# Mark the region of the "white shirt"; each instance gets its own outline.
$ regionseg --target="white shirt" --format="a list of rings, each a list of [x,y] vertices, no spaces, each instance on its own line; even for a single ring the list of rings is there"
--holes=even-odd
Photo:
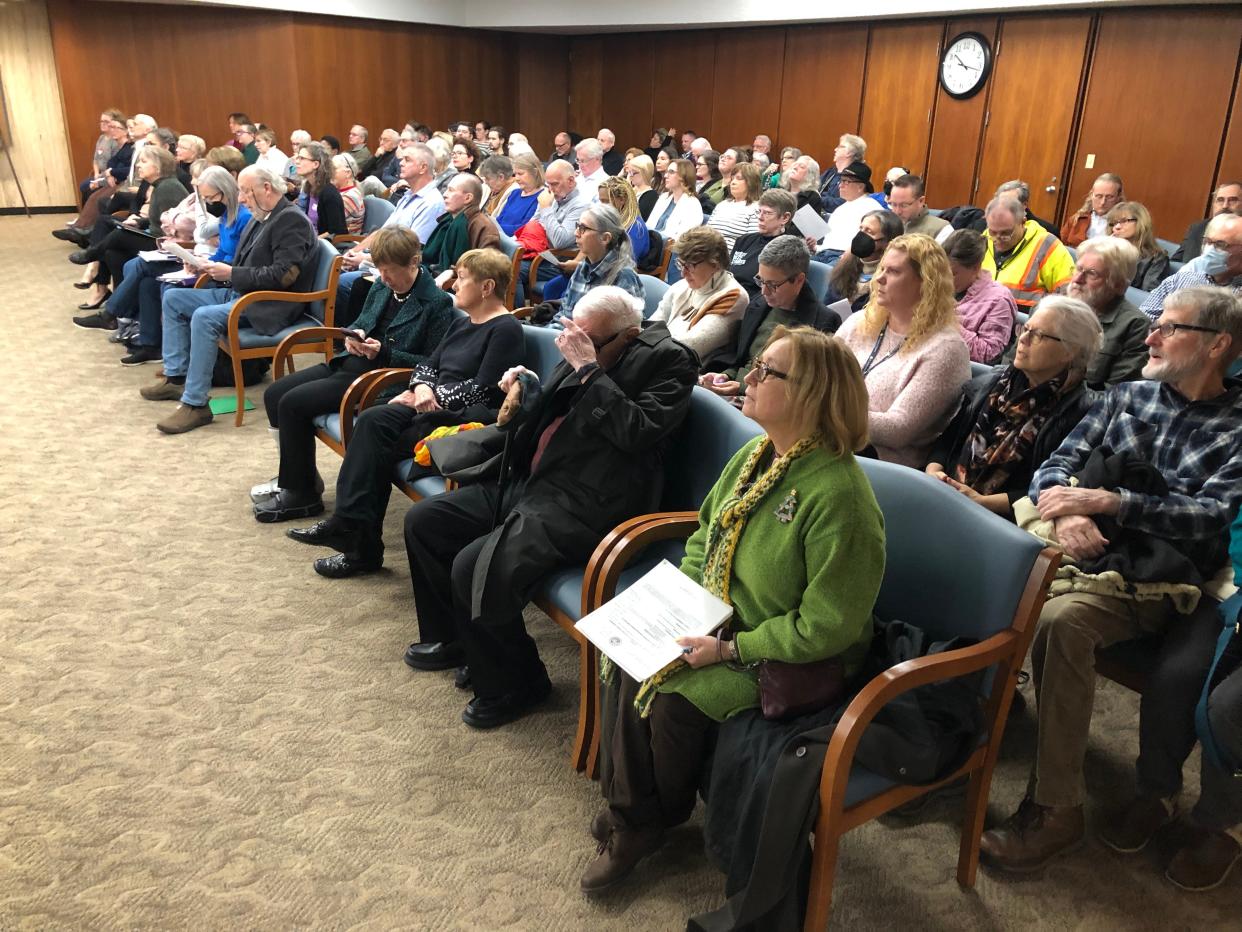
[[[609,177],[601,165],[597,170],[589,175],[579,174],[576,181],[577,188],[584,201],[588,203],[598,203],[598,186]]]
[[[1106,216],[1100,216],[1093,211],[1090,216],[1088,227],[1088,238],[1092,238],[1107,235],[1111,229]]]
[[[859,232],[861,220],[866,214],[882,209],[873,198],[865,195],[851,201],[847,201],[835,209],[828,219],[829,230],[817,251],[832,250],[847,251],[855,235]]]
[[[666,212],[674,203],[670,194],[662,192],[648,217],[648,229],[658,231],[665,239],[675,239],[688,230],[703,223],[702,205],[694,194],[685,193],[673,207],[661,228],[660,222]]]

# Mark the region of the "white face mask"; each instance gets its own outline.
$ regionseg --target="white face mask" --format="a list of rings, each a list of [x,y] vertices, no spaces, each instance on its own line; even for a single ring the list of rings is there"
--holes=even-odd
[[[1215,277],[1222,275],[1227,271],[1229,255],[1215,246],[1206,246],[1197,259],[1199,271],[1208,276]]]

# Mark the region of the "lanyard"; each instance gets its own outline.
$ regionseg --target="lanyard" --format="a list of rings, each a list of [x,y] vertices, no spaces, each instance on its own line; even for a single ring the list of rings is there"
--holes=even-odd
[[[886,322],[875,342],[872,350],[862,368],[864,378],[875,368],[876,368],[899,351],[904,342],[904,336],[894,348],[885,355],[877,360],[876,357],[887,333],[888,323]]]

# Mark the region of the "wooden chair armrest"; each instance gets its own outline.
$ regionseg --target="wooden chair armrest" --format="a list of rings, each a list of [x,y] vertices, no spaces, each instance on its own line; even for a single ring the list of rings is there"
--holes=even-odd
[[[365,409],[364,400],[367,396],[367,390],[371,383],[392,370],[382,369],[362,373],[348,387],[343,397],[339,408],[340,434],[342,445],[347,447],[352,435],[353,427],[357,414]]]
[[[366,385],[358,402],[358,409],[363,410],[373,404],[380,393],[385,389],[394,385],[408,386],[409,380],[414,370],[407,368],[390,368],[378,370],[371,374],[372,378]]]
[[[614,596],[619,578],[624,569],[647,547],[661,541],[689,537],[699,526],[698,512],[686,511],[648,514],[631,519],[617,526],[598,545],[589,562],[584,579],[582,613],[586,614],[602,605]]]
[[[534,310],[534,306],[526,306],[512,310],[513,316],[519,319],[529,319]]]
[[[240,346],[239,335],[240,319],[250,305],[262,301],[277,301],[289,303],[310,303],[320,300],[327,301],[335,296],[335,276],[329,283],[329,287],[321,291],[307,292],[253,291],[242,295],[231,307],[227,325],[227,337],[229,345],[236,348]],[[330,325],[330,320],[324,323]]]
[[[205,273],[201,273],[195,282],[193,288],[198,289],[208,287],[212,284],[212,280],[209,275]]]
[[[286,374],[285,369],[294,346],[307,342],[326,341],[331,338],[340,338],[338,328],[328,327],[308,327],[291,334],[284,339],[278,346],[272,363],[273,375],[273,380],[279,379]],[[325,353],[325,362],[332,357],[330,351]]]
[[[362,235],[348,234],[337,234],[331,237],[332,245],[339,245],[347,243],[361,242],[364,238]]]
[[[535,256],[531,261],[528,273],[528,293],[533,294],[534,288],[537,282],[537,270],[543,262],[542,253]],[[560,259],[571,258],[575,257],[579,251],[575,248],[568,248],[566,249],[556,249],[548,250],[552,255]]]

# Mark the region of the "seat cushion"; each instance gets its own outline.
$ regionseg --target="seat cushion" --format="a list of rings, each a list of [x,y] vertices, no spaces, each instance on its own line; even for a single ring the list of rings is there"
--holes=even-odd
[[[850,807],[875,797],[881,793],[898,785],[894,782],[878,775],[857,764],[851,770],[845,798],[845,806]]]
[[[240,348],[245,349],[278,346],[285,338],[299,330],[311,327],[322,326],[321,322],[308,315],[304,315],[291,325],[270,336],[261,334],[249,327],[241,327],[238,332]]]
[[[575,621],[581,617],[581,608],[582,588],[585,566],[575,566],[556,570],[547,576],[541,583],[536,591],[536,599],[541,601],[545,599],[571,619]]]
[[[322,430],[337,443],[341,442],[340,419],[339,413],[333,413],[318,416],[313,419],[313,424],[318,430]]]

